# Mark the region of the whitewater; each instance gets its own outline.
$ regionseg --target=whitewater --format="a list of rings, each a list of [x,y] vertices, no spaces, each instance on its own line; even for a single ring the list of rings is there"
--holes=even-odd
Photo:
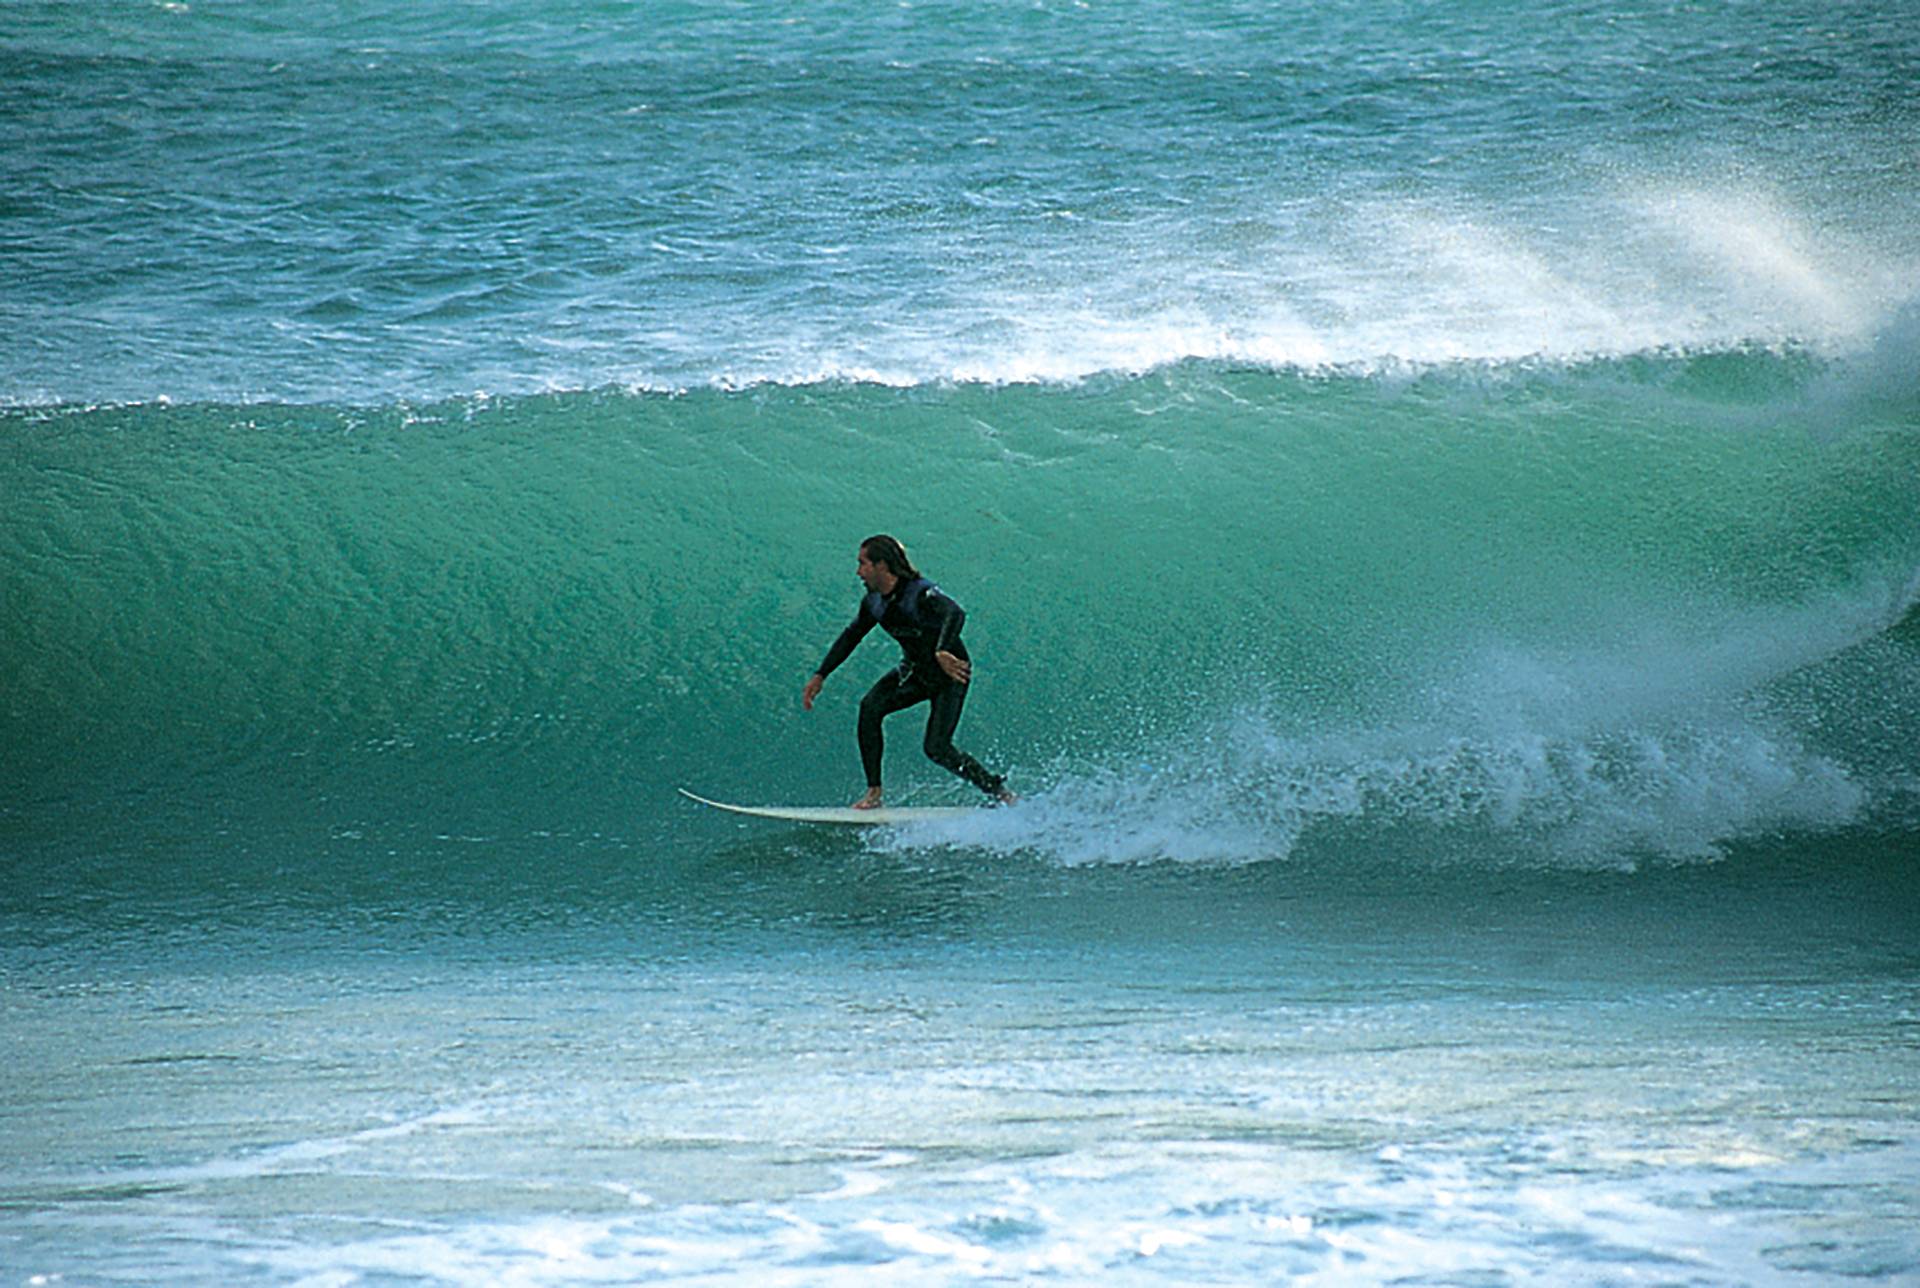
[[[254,0],[88,6],[21,0],[0,13],[0,1274],[29,1283],[1904,1283],[1920,1263],[1920,231],[1913,149],[1920,27],[1896,7],[1093,3],[746,6]],[[1019,806],[862,835],[726,817],[681,798],[840,805],[861,790],[853,712],[894,651],[876,632],[803,713],[800,686],[857,605],[856,544],[885,530],[965,608],[975,676],[957,742],[1012,778]],[[971,804],[975,794],[922,759],[912,712],[888,725],[892,802]]]

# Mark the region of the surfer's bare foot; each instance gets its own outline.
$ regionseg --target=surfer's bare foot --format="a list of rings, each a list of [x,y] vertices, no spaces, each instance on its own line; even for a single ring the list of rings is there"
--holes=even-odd
[[[857,810],[870,810],[880,808],[883,800],[881,788],[872,788],[861,798],[853,803],[851,807]]]
[[[1002,805],[1012,805],[1018,802],[1019,798],[1016,794],[1009,790],[1003,788],[994,794],[997,802]]]

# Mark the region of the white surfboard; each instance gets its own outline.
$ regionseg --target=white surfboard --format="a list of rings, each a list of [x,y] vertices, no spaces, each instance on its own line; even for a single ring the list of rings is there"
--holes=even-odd
[[[747,806],[714,801],[680,788],[680,794],[696,802],[722,811],[769,819],[818,824],[879,826],[894,825],[962,817],[979,812],[973,807],[883,807],[862,811],[849,807],[793,806]]]

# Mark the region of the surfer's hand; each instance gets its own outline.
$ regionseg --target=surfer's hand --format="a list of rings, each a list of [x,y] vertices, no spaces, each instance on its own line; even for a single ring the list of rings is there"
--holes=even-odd
[[[810,711],[823,686],[823,679],[819,674],[813,674],[807,681],[803,689],[802,702],[804,710]]]
[[[970,681],[970,663],[947,651],[935,652],[935,661],[950,679],[963,685]]]

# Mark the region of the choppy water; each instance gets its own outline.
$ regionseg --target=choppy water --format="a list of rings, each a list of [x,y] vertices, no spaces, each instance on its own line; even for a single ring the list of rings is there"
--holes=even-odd
[[[20,1279],[309,1282],[930,1281],[1807,1282],[1914,1275],[1920,1000],[1920,237],[1912,154],[1920,28],[1895,6],[1680,8],[1159,5],[1094,6],[13,4],[0,11],[0,768],[1,1266]],[[675,785],[742,800],[837,801],[857,791],[852,706],[887,651],[870,641],[803,716],[799,684],[854,607],[853,543],[891,529],[966,607],[978,675],[959,738],[1027,795],[1020,809],[874,837],[819,835],[698,812]],[[888,769],[896,800],[963,801],[898,723]]]

